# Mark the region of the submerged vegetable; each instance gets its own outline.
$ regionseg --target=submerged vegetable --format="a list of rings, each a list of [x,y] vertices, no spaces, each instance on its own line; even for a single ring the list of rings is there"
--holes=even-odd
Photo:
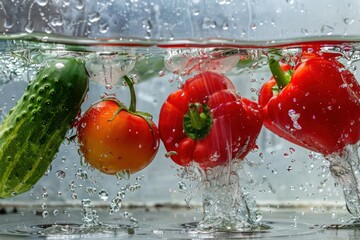
[[[28,86],[23,95],[1,124],[0,129],[0,198],[10,197],[28,191],[41,178],[54,158],[66,134],[78,112],[88,90],[88,77],[84,62],[70,58],[62,58],[51,61],[43,68],[38,73]]]
[[[132,80],[126,76],[124,78],[131,91],[131,103],[129,109],[116,98],[109,98],[103,99],[91,106],[84,114],[78,123],[78,129],[77,133],[80,149],[87,162],[100,171],[107,174],[120,174],[125,171],[132,173],[138,172],[148,166],[155,157],[159,147],[159,135],[157,127],[153,122],[150,114],[142,112],[136,111],[136,98]]]
[[[360,87],[353,74],[337,61],[338,54],[329,54],[309,53],[305,51],[302,55],[301,62],[293,69],[286,65],[280,68],[279,63],[271,58],[270,63],[270,69],[272,70],[274,77],[264,85],[260,91],[259,102],[262,106],[264,110],[264,125],[270,130],[281,137],[302,147],[327,155],[335,153],[341,153],[346,145],[357,144],[360,140]]]
[[[204,72],[186,80],[182,88],[172,93],[167,99],[163,105],[160,112],[159,126],[160,136],[172,160],[181,166],[186,166],[194,162],[204,169],[213,167],[224,164],[234,159],[243,159],[254,146],[262,126],[262,112],[260,107],[257,103],[245,98],[240,97],[237,93],[235,87],[231,81],[223,75],[212,72]]]

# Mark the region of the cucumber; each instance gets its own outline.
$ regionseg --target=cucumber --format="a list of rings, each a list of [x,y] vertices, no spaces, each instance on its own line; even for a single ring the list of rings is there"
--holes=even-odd
[[[25,192],[31,189],[44,174],[55,157],[62,142],[71,126],[72,122],[79,112],[82,103],[87,93],[89,85],[88,75],[83,61],[71,58],[61,58],[52,60],[38,72],[36,76],[28,85],[23,95],[16,104],[10,111],[0,126],[0,198],[5,198],[14,196]]]

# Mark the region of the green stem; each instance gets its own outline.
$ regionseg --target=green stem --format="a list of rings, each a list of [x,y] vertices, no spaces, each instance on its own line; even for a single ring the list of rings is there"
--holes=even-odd
[[[203,112],[200,113],[202,106],[200,103],[192,103],[190,104],[189,105],[189,115],[192,127],[197,130],[201,130],[205,128],[207,125],[207,115]]]
[[[280,90],[286,86],[290,81],[290,76],[283,71],[278,61],[277,61],[273,59],[269,59],[269,66],[273,76]]]
[[[129,88],[130,92],[130,97],[131,97],[129,109],[130,112],[134,112],[135,114],[136,110],[136,96],[134,87],[134,83],[133,80],[126,75],[123,77]]]

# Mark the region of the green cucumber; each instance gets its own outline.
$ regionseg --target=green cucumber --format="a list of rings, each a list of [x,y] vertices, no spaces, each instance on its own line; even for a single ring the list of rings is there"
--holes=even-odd
[[[31,189],[44,174],[55,157],[61,144],[63,141],[67,132],[71,127],[72,122],[79,112],[82,103],[87,93],[89,85],[88,74],[83,61],[71,58],[60,58],[51,61],[37,73],[36,77],[28,85],[23,95],[16,104],[10,111],[0,126],[0,198],[5,198],[14,196],[25,192]]]

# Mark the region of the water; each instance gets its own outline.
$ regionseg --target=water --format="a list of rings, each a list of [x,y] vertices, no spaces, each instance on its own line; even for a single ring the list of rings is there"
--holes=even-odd
[[[256,143],[265,151],[254,150],[246,160],[205,172],[195,166],[184,168],[175,165],[163,171],[173,172],[179,184],[173,188],[178,187],[187,204],[192,206],[196,198],[201,198],[202,206],[200,212],[201,217],[194,222],[190,219],[172,227],[143,226],[140,219],[131,216],[131,212],[122,211],[124,202],[134,194],[146,202],[143,184],[148,175],[132,174],[126,171],[120,172],[115,176],[104,175],[86,163],[78,150],[77,144],[73,141],[75,129],[71,129],[57,156],[44,177],[48,183],[37,184],[26,196],[36,203],[44,203],[41,215],[46,221],[52,213],[52,221],[48,223],[24,222],[24,225],[11,224],[0,228],[0,233],[7,235],[42,236],[54,237],[66,235],[83,236],[98,234],[103,237],[112,236],[128,236],[139,232],[145,235],[160,235],[171,232],[187,237],[211,236],[220,238],[229,233],[233,234],[232,238],[260,237],[297,235],[313,233],[312,227],[292,221],[288,222],[267,221],[263,219],[262,212],[257,207],[256,195],[252,190],[261,186],[263,192],[277,193],[267,179],[279,177],[278,170],[269,165],[267,175],[260,178],[254,178],[249,168],[256,172],[257,166],[267,166],[264,160],[279,146],[279,140],[270,135],[270,144],[264,141]],[[267,53],[277,46],[283,51],[279,57],[291,63],[295,63],[301,51],[302,42],[298,39],[291,44],[273,44],[258,42],[248,42],[241,44],[228,42],[221,44],[215,41],[201,44],[188,41],[155,43],[150,41],[120,42],[113,40],[90,40],[82,39],[75,41],[69,38],[47,35],[27,34],[29,35],[3,36],[0,45],[0,93],[1,97],[0,110],[1,121],[20,97],[27,84],[46,61],[59,57],[72,56],[86,61],[86,67],[91,79],[90,90],[82,108],[83,112],[94,102],[107,96],[116,96],[127,105],[131,98],[121,77],[128,75],[134,79],[136,88],[141,89],[137,93],[140,100],[139,109],[149,111],[154,117],[154,122],[158,121],[159,110],[167,95],[181,86],[188,77],[199,72],[210,70],[233,76],[242,75],[246,71],[247,81],[234,77],[236,86],[242,96],[257,101],[258,91],[267,78],[251,77],[259,71],[268,72],[267,63]],[[360,46],[353,39],[343,40],[330,37],[322,50],[326,52],[336,52],[342,55],[341,62],[356,75],[360,53]],[[63,203],[70,200],[78,205],[80,210],[74,223],[67,218],[61,223],[58,212],[50,212],[45,205],[53,201]],[[360,193],[354,182],[354,189],[344,189],[344,196],[350,213],[356,217],[360,216],[358,199],[353,199],[353,192]],[[91,203],[101,202],[107,207],[106,216],[122,216],[122,222],[103,222],[108,217],[100,216]],[[297,169],[291,165],[297,160],[290,159],[296,150],[291,146],[283,156],[287,162],[284,171],[292,174]],[[343,159],[329,160],[331,173],[337,179],[339,172],[334,170],[334,165],[350,168],[340,163]],[[163,154],[157,156],[160,161],[170,161],[169,156],[177,153],[167,153],[162,148]],[[348,183],[347,176],[338,180],[341,185]],[[353,151],[350,159],[358,159],[358,151]],[[308,39],[307,44],[318,39]],[[91,18],[96,22],[96,14]],[[23,198],[16,195],[15,200]],[[153,187],[150,182],[146,187]]]

